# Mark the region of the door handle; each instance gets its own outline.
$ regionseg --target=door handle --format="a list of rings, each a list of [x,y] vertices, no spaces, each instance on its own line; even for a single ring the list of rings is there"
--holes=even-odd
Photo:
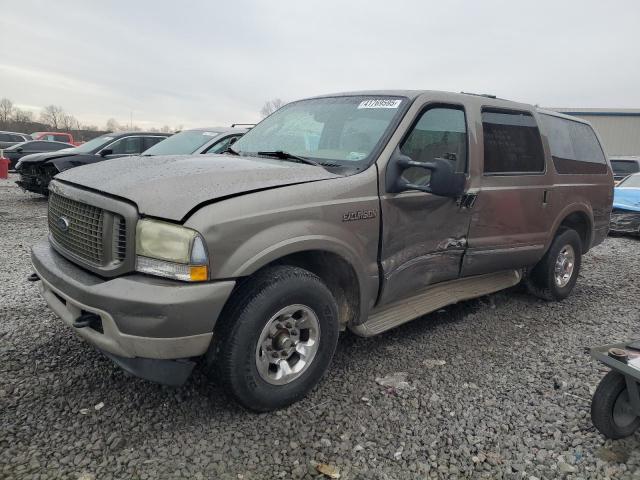
[[[550,204],[551,192],[550,190],[545,189],[543,192],[543,206],[546,206]]]

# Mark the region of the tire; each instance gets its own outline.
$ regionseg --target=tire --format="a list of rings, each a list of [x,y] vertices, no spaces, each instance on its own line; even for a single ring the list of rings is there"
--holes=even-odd
[[[543,258],[533,267],[526,280],[527,287],[530,293],[548,301],[559,301],[568,297],[576,284],[581,265],[582,243],[577,231],[570,229],[563,229],[557,234]],[[556,267],[562,253],[565,260],[570,259],[571,254],[573,258],[571,262],[570,276],[559,281],[556,277]]]
[[[253,411],[264,412],[285,407],[303,398],[320,380],[327,371],[336,348],[339,332],[338,307],[333,295],[319,277],[304,269],[290,266],[278,266],[267,269],[244,281],[234,293],[221,315],[214,335],[214,339],[205,357],[206,368],[240,404]]]
[[[625,377],[621,373],[614,371],[609,371],[603,378],[599,384],[593,396],[591,407],[591,416],[594,426],[605,436],[611,439],[619,439],[632,435],[640,425],[640,418],[628,412],[624,412],[625,408],[628,404],[628,392]]]

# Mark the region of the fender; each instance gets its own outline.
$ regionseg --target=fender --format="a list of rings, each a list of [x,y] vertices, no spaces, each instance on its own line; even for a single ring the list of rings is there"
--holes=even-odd
[[[559,228],[561,223],[570,215],[574,213],[580,213],[585,215],[588,221],[587,230],[587,235],[588,239],[587,244],[587,249],[590,248],[593,238],[594,215],[591,206],[585,202],[576,202],[565,206],[558,214],[555,219],[545,244],[545,251],[548,249]]]

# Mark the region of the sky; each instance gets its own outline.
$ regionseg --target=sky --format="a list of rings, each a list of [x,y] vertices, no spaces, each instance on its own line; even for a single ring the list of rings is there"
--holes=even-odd
[[[256,122],[264,102],[275,97],[287,101],[333,92],[373,89],[425,89],[489,93],[504,98],[550,107],[640,108],[640,1],[542,0],[352,1],[318,0],[226,1],[69,1],[1,0],[0,27],[0,98],[7,97],[20,107],[36,111],[44,105],[58,104],[85,124],[103,126],[109,118],[143,127],[202,127]]]

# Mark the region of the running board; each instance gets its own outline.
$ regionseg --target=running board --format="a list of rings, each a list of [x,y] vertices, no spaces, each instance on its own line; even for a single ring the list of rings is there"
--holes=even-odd
[[[428,288],[418,295],[395,302],[372,311],[365,323],[349,327],[355,334],[366,337],[376,335],[443,307],[457,302],[490,294],[517,284],[521,279],[521,272],[517,270],[510,270],[495,273],[473,276],[437,284]]]

